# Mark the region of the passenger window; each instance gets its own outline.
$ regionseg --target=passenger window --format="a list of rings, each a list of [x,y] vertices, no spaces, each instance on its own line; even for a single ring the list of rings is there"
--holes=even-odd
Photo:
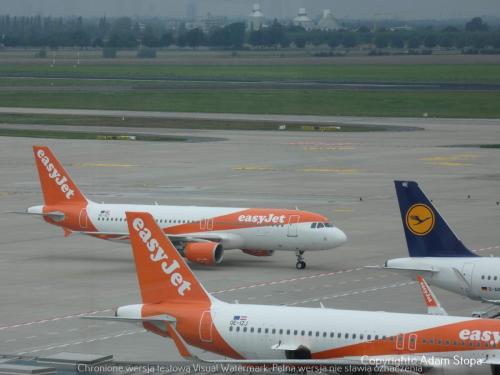
[[[348,339],[349,338],[349,334],[347,332],[345,335],[345,339]]]
[[[257,333],[261,334],[259,333],[261,333],[261,328],[258,328]]]
[[[298,332],[297,330],[294,330],[294,334],[295,336],[299,333]]]
[[[341,333],[339,332],[337,336],[339,338],[341,338]]]
[[[424,337],[422,340],[422,344],[426,344],[426,340]]]
[[[229,331],[233,331],[233,326],[230,326],[229,329]]]
[[[309,331],[308,334],[308,336],[312,336],[312,331]]]
[[[367,340],[371,340],[371,335],[367,335]]]
[[[481,279],[484,280],[485,278],[484,274],[483,276],[482,274]]]
[[[434,344],[434,339],[430,339],[429,342],[429,344]]]
[[[244,327],[243,330],[243,332],[247,332],[247,327]]]
[[[280,329],[279,332],[280,335],[284,334],[283,333],[283,329]]]
[[[316,331],[316,337],[319,337],[320,332],[318,331]]]
[[[276,333],[276,329],[272,329],[272,334],[275,334]]]
[[[316,228],[317,223],[312,223],[311,226],[311,228],[314,228],[312,229]]]
[[[301,336],[304,336],[305,335],[305,331],[303,329],[301,332]]]
[[[374,339],[377,340],[379,339],[379,336],[377,335],[375,335]]]
[[[488,276],[487,279],[490,280],[491,280],[491,276]]]
[[[254,331],[254,327],[251,327],[250,330],[251,333],[255,332]]]
[[[327,336],[327,332],[323,332],[323,337],[325,338]]]
[[[333,338],[334,337],[334,333],[332,331],[330,334],[330,338]]]
[[[352,339],[356,339],[356,334],[352,334]]]
[[[266,328],[265,329],[264,333],[267,334],[268,334],[269,330],[270,329]]]
[[[497,276],[494,276],[494,280],[496,281],[497,280]]]
[[[290,330],[287,330],[286,333],[288,335],[290,335]]]
[[[359,338],[362,339],[364,338],[364,335],[362,334],[361,333]]]
[[[438,339],[438,345],[442,345],[442,340],[440,339]]]
[[[237,333],[238,332],[240,331],[240,327],[238,325],[236,328]]]

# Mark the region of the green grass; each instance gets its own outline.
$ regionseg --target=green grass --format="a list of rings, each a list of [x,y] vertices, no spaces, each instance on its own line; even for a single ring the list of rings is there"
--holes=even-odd
[[[108,133],[90,132],[68,131],[46,130],[18,129],[8,129],[0,128],[0,136],[19,137],[40,138],[63,139],[97,140],[101,136],[120,136],[125,135],[122,133]],[[198,138],[176,136],[144,135],[126,133],[126,135],[135,135],[137,141],[148,141],[171,142],[189,142],[204,141],[209,140],[204,138],[196,139]],[[132,143],[134,140],[125,140]],[[212,141],[215,139],[209,139]]]
[[[113,93],[91,92],[44,93],[30,92],[0,92],[0,106],[25,107],[100,109],[127,110],[232,113],[289,114],[365,116],[420,117],[425,113],[432,117],[496,118],[500,116],[500,92],[454,92],[400,91],[347,91],[325,90],[301,90],[235,91],[202,90],[195,92],[117,92]]]
[[[73,77],[130,78],[171,79],[190,78],[214,80],[218,79],[241,80],[315,80],[340,81],[371,82],[401,82],[486,83],[500,83],[500,64],[423,64],[407,65],[403,64],[385,65],[264,65],[223,65],[216,66],[210,65],[82,65],[75,67],[68,65],[58,65],[51,69],[48,63],[36,65],[0,65],[0,75],[6,76],[19,75],[28,75],[38,77],[50,76]]]
[[[120,117],[98,116],[49,115],[19,114],[0,114],[0,123],[9,124],[38,125],[86,126],[87,127],[97,126],[134,128],[191,129],[218,130],[246,130],[277,131],[279,125],[275,122],[221,121],[205,120],[168,119],[154,118],[139,118],[127,117],[123,119]],[[332,131],[339,132],[398,131],[420,130],[422,128],[402,126],[341,124],[339,123],[333,125],[341,127]],[[286,131],[304,131],[304,125],[310,127],[311,123],[304,124],[299,123],[287,124]],[[327,125],[322,125],[319,127],[327,127]]]

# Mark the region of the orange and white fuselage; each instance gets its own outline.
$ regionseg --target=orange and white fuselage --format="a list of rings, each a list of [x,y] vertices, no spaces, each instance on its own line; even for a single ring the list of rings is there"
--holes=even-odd
[[[149,212],[163,230],[171,239],[184,256],[193,262],[213,264],[221,262],[223,250],[238,249],[255,256],[267,256],[278,250],[299,252],[297,268],[302,261],[302,252],[307,251],[327,250],[337,247],[346,242],[346,235],[339,229],[333,226],[325,216],[307,211],[282,209],[180,206],[119,204],[97,203],[87,200],[47,146],[33,146],[34,155],[41,183],[45,204],[28,208],[26,213],[43,216],[45,221],[63,228],[67,233],[78,232],[109,240],[128,240],[128,233],[125,212]]]
[[[417,365],[427,368],[453,366],[499,365],[500,321],[492,319],[331,309],[225,303],[209,295],[148,213],[127,213],[131,241],[142,300],[142,304],[123,306],[118,308],[114,317],[90,317],[96,319],[109,319],[142,324],[150,332],[174,339],[181,355],[188,358],[188,350],[184,343],[233,359],[239,363],[302,363],[310,365],[347,364],[370,365],[383,363],[394,364],[401,360],[403,365]]]

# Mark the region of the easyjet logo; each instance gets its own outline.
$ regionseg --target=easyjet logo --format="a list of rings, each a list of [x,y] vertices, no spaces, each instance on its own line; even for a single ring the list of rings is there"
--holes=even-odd
[[[74,190],[70,188],[68,184],[68,180],[65,176],[61,174],[50,160],[50,158],[46,156],[43,150],[39,149],[37,152],[37,156],[45,167],[47,169],[49,178],[55,181],[55,183],[59,186],[62,193],[65,194],[66,199],[70,199],[74,194]]]
[[[496,344],[500,342],[500,331],[491,331],[471,330],[465,329],[461,331],[460,330],[459,335],[460,339],[463,340],[480,341],[489,343],[491,345]]]
[[[176,259],[169,263],[167,260],[168,256],[160,245],[157,239],[153,238],[151,232],[144,224],[144,220],[137,218],[133,220],[132,226],[142,240],[150,253],[150,260],[157,263],[161,263],[161,270],[168,276],[170,276],[170,282],[172,286],[176,288],[179,295],[184,296],[185,292],[190,290],[191,283],[184,280],[182,274],[178,272],[173,272],[181,268]]]
[[[241,222],[245,223],[264,224],[264,223],[271,224],[269,223],[276,224],[284,224],[285,222],[286,217],[287,216],[283,215],[278,216],[271,213],[272,214],[264,215],[241,215],[238,217],[238,221]]]

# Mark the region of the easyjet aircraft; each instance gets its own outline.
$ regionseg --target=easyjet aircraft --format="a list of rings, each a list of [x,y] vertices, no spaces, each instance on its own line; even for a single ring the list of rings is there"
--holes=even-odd
[[[34,146],[33,150],[44,199],[44,205],[29,207],[26,213],[42,216],[46,222],[62,227],[67,235],[74,231],[109,240],[128,240],[128,235],[125,211],[145,211],[151,213],[182,255],[192,262],[207,264],[216,264],[222,262],[224,250],[239,249],[251,256],[271,256],[275,250],[295,252],[297,259],[296,268],[301,269],[306,267],[303,257],[304,252],[332,249],[346,243],[346,235],[332,224],[325,216],[307,211],[269,208],[245,208],[112,204],[96,203],[86,198],[47,146]]]
[[[480,257],[468,249],[453,232],[437,210],[425,195],[416,182],[410,181],[395,181],[395,185],[405,234],[410,257],[386,260],[384,269],[402,273],[413,277],[417,274],[423,275],[430,284],[468,297],[474,300],[480,300],[495,304],[500,304],[500,258],[494,257]]]
[[[500,321],[492,319],[331,309],[225,303],[208,294],[149,213],[126,213],[141,295],[143,303],[119,307],[113,317],[90,316],[86,318],[120,321],[139,324],[153,333],[173,339],[181,355],[188,359],[202,360],[190,354],[188,344],[232,359],[211,362],[234,363],[266,365],[280,364],[316,366],[337,365],[368,365],[377,364],[379,370],[391,365],[398,364],[418,366],[428,369],[436,365],[491,365],[497,375],[500,364]],[[422,373],[417,371],[404,373]]]

